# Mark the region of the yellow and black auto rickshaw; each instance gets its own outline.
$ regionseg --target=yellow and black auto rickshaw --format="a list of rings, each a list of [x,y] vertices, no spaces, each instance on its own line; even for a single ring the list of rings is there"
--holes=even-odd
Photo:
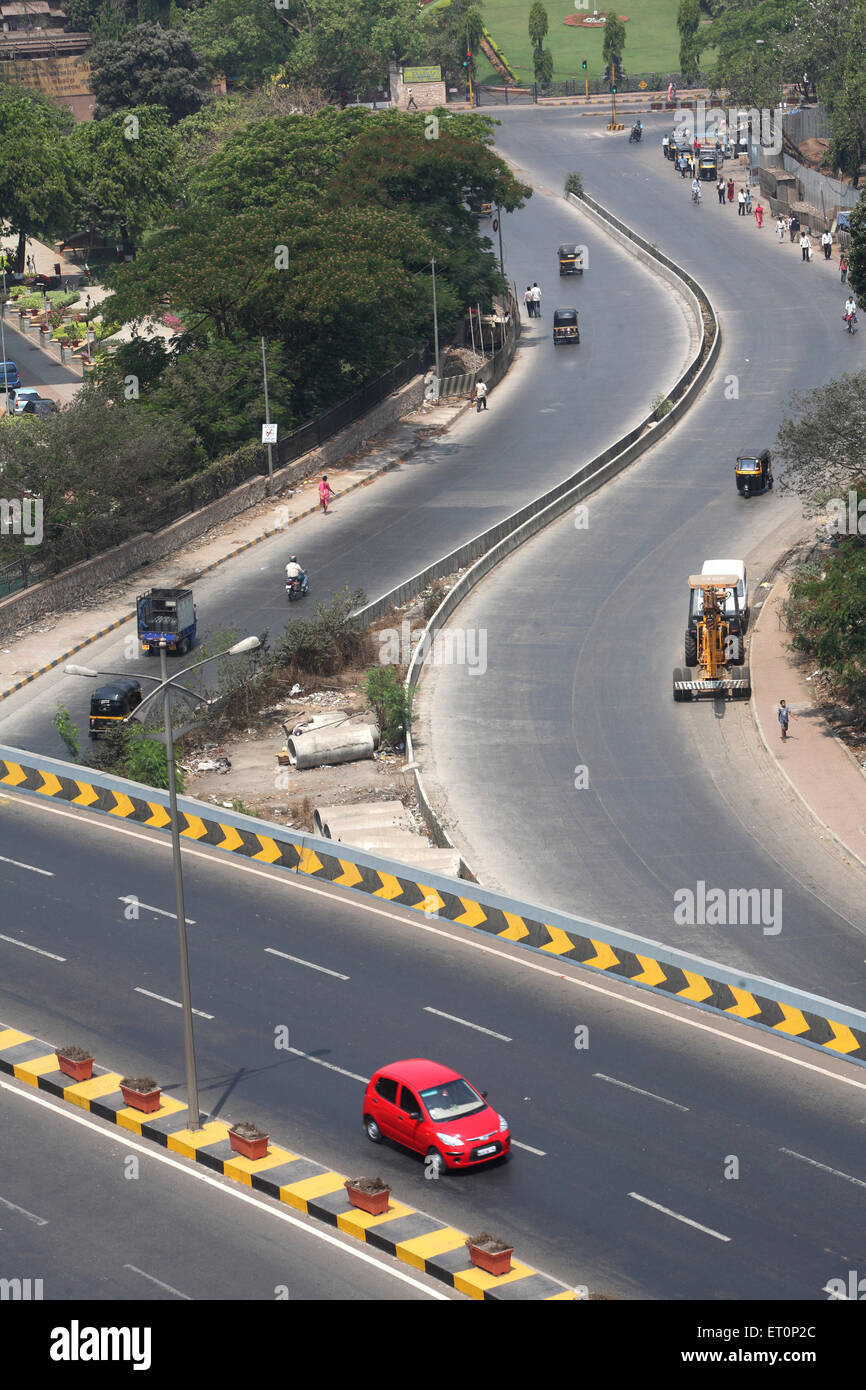
[[[698,172],[700,180],[711,180],[716,181],[720,172],[720,153],[713,147],[704,147],[700,150],[698,164]]]
[[[484,201],[472,207],[472,212],[478,219],[482,219],[492,217],[493,213],[493,207],[492,202]]]
[[[583,260],[582,249],[574,244],[564,244],[559,246],[558,251],[559,271],[560,275],[572,274],[583,275]]]
[[[580,336],[578,322],[578,311],[574,308],[562,308],[554,310],[553,321],[553,340],[554,344],[574,342],[579,344]]]
[[[772,489],[774,480],[772,472],[770,451],[767,449],[745,450],[737,457],[735,474],[738,491],[742,496],[747,497],[756,492]]]
[[[136,679],[120,678],[108,684],[101,686],[94,691],[91,698],[89,725],[89,737],[95,739],[105,734],[111,728],[115,727],[142,702],[142,691],[140,683]]]

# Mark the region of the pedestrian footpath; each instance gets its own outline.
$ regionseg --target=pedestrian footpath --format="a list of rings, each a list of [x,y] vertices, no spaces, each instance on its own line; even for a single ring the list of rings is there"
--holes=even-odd
[[[134,575],[107,584],[74,611],[52,612],[24,626],[20,632],[0,643],[0,701],[96,640],[129,621],[134,614],[137,595],[150,587],[184,587],[253,546],[284,532],[287,550],[300,548],[302,541],[294,539],[293,528],[302,520],[320,511],[321,474],[315,474],[294,488],[243,512],[238,517],[218,525],[170,555],[135,571]],[[472,407],[472,402],[457,401],[422,407],[371,441],[365,450],[328,466],[329,512],[349,504],[349,495],[412,458]]]
[[[788,581],[779,578],[755,623],[751,635],[750,664],[753,708],[761,740],[798,797],[835,838],[866,868],[866,773],[852,752],[836,737],[814,703],[809,671],[803,671],[787,648],[790,635],[781,612],[788,595]],[[786,741],[782,741],[776,710],[781,699],[785,699],[791,712]]]

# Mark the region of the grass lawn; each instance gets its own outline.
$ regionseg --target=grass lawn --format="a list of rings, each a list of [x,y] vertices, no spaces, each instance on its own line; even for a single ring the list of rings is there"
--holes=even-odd
[[[626,73],[676,73],[679,68],[679,34],[676,24],[678,0],[627,0],[616,12],[628,15],[623,62]],[[564,25],[565,16],[576,12],[573,0],[544,0],[550,23],[545,43],[554,56],[554,81],[582,76],[581,60],[587,57],[589,78],[600,78],[604,67],[602,56],[603,32]],[[533,83],[532,50],[527,27],[532,0],[483,0],[482,14],[486,26],[517,75],[526,84]],[[479,76],[485,81],[487,64],[479,62]],[[589,9],[576,11],[584,15],[593,13],[593,0],[589,0]],[[601,0],[598,12],[604,12],[605,3]]]

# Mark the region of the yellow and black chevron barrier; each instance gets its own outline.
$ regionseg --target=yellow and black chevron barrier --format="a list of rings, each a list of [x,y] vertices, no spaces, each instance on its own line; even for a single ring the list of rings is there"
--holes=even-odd
[[[492,935],[768,1029],[866,1065],[866,1016],[841,1004],[836,1019],[809,1007],[824,1002],[779,985],[779,999],[724,981],[725,967],[717,967],[719,977],[665,959],[661,949],[652,957],[590,935],[587,924],[556,913],[561,925],[528,914],[533,910],[520,903],[513,912],[496,903],[497,896],[476,885],[435,875],[421,878],[417,870],[341,844],[335,854],[335,842],[268,826],[249,817],[223,814],[183,797],[179,799],[180,833],[183,838],[321,880]],[[170,824],[166,794],[155,790],[147,799],[137,784],[94,774],[88,769],[0,746],[0,785],[10,790],[62,800],[69,804],[164,831]]]
[[[0,1071],[156,1143],[171,1151],[312,1216],[388,1254],[475,1299],[515,1301],[569,1301],[578,1297],[575,1291],[515,1260],[509,1273],[496,1277],[471,1266],[463,1232],[393,1199],[384,1215],[372,1216],[349,1205],[344,1176],[272,1143],[261,1160],[248,1160],[231,1149],[228,1124],[204,1117],[201,1129],[189,1130],[186,1105],[172,1097],[161,1097],[161,1107],[147,1115],[126,1106],[120,1088],[121,1074],[97,1069],[88,1081],[72,1082],[59,1068],[56,1053],[43,1041],[0,1023]]]

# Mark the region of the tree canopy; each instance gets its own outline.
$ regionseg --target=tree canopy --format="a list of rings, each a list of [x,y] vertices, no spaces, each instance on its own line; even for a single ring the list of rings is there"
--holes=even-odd
[[[94,117],[98,120],[115,111],[126,111],[142,105],[155,105],[165,107],[172,123],[198,110],[202,104],[206,87],[204,72],[187,36],[180,31],[162,28],[156,24],[139,24],[123,33],[118,39],[97,43],[91,53],[91,80],[96,102]]]

